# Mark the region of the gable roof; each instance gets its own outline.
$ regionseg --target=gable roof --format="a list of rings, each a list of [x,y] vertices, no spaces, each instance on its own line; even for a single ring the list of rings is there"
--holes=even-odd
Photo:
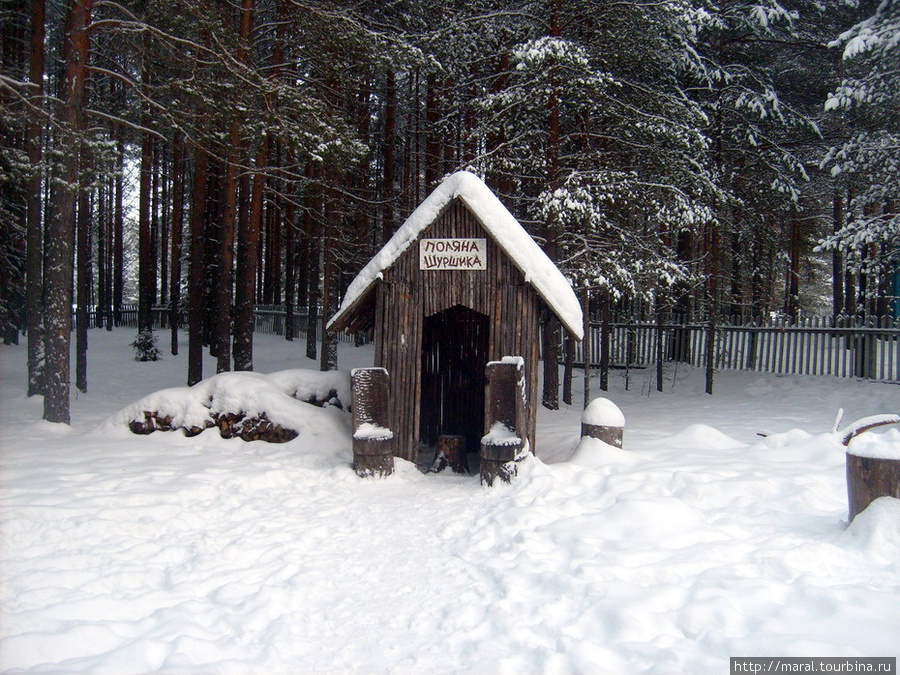
[[[530,284],[571,334],[580,340],[583,336],[582,315],[580,303],[568,281],[532,238],[480,178],[468,171],[459,171],[446,178],[415,210],[393,236],[352,281],[337,312],[328,323],[328,328],[340,323],[359,304],[385,272],[418,238],[425,229],[436,220],[446,206],[455,198],[460,198],[524,276],[526,282]]]

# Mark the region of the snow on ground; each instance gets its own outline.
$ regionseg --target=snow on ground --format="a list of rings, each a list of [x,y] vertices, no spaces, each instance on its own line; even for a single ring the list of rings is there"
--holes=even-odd
[[[265,675],[316,673],[611,673],[723,673],[731,656],[900,656],[900,500],[881,499],[848,526],[843,449],[830,431],[839,407],[847,423],[870,414],[899,412],[900,386],[847,380],[722,372],[713,397],[703,394],[702,374],[682,367],[667,369],[666,394],[657,394],[648,371],[613,374],[610,397],[627,419],[623,451],[598,443],[578,445],[581,404],[539,413],[538,458],[524,463],[514,485],[484,489],[476,477],[423,473],[401,460],[389,479],[358,479],[350,467],[349,416],[333,408],[318,411],[330,421],[283,445],[222,439],[213,429],[190,439],[175,431],[136,436],[107,420],[145,395],[184,384],[187,349],[156,364],[132,361],[130,331],[90,332],[90,392],[74,398],[72,427],[41,422],[41,401],[23,394],[25,346],[0,349],[0,671],[42,673],[256,673]],[[256,370],[267,373],[316,366],[304,357],[304,343],[257,335]],[[887,426],[853,441],[897,451],[900,432]],[[341,368],[371,365],[371,350],[341,346]]]

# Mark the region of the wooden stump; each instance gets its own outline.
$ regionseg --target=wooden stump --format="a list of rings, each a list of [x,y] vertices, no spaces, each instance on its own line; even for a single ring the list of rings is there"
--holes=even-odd
[[[598,397],[593,400],[586,406],[581,419],[581,436],[595,438],[617,448],[622,448],[625,419],[620,409],[613,402],[606,398]]]
[[[582,423],[581,428],[581,437],[590,437],[598,439],[612,446],[619,448],[623,448],[623,435],[624,431],[623,427],[617,426],[595,425]]]
[[[886,496],[900,498],[900,459],[859,456],[848,453],[846,457],[846,470],[848,491],[849,515],[850,522],[873,501],[879,497]]]
[[[352,371],[351,376],[352,391],[353,441],[353,467],[359,477],[386,476],[392,474],[394,469],[393,454],[393,434],[389,427],[389,418],[390,383],[388,372],[382,368],[360,368]]]
[[[394,463],[390,448],[391,444],[382,440],[361,439],[353,438],[353,469],[359,477],[384,477],[392,474],[394,470]]]
[[[482,441],[480,457],[480,472],[482,484],[492,486],[497,479],[509,483],[517,474],[516,462],[520,460],[523,444],[519,438],[519,443],[501,446],[488,444]]]
[[[440,472],[449,465],[454,473],[463,474],[469,474],[469,469],[465,441],[465,437],[461,435],[441,435],[438,439],[437,447],[434,460],[430,469],[431,472]]]
[[[481,483],[491,486],[497,478],[504,482],[509,482],[517,475],[516,462],[521,459],[526,443],[526,417],[524,405],[525,397],[525,382],[523,361],[514,357],[507,357],[501,361],[489,363],[486,370],[487,376],[486,415],[485,425],[488,433],[481,439],[480,458]]]

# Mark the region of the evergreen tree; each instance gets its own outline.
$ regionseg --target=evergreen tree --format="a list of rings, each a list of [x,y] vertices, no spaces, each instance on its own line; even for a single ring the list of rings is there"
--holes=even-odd
[[[866,3],[864,9],[872,14],[838,36],[831,46],[840,49],[846,76],[826,100],[825,109],[849,121],[852,130],[846,142],[829,150],[823,163],[833,176],[849,176],[857,189],[850,206],[851,216],[846,224],[821,242],[821,249],[842,251],[859,270],[876,276],[892,269],[900,262],[900,210],[897,205],[900,192],[900,1],[882,0],[877,3]],[[872,285],[870,292],[878,293],[877,286]]]

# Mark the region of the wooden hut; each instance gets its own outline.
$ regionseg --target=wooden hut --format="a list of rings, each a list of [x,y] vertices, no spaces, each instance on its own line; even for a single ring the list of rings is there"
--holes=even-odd
[[[485,368],[488,363],[510,355],[524,358],[527,443],[533,453],[538,392],[539,325],[542,311],[547,307],[576,339],[582,338],[581,308],[571,286],[525,230],[478,177],[468,172],[457,172],[446,179],[420,205],[349,286],[341,306],[327,326],[331,331],[353,331],[374,328],[375,366],[388,370],[391,390],[389,409],[394,455],[416,463],[421,446],[434,446],[441,435],[463,435],[468,451],[477,451],[485,428]]]

